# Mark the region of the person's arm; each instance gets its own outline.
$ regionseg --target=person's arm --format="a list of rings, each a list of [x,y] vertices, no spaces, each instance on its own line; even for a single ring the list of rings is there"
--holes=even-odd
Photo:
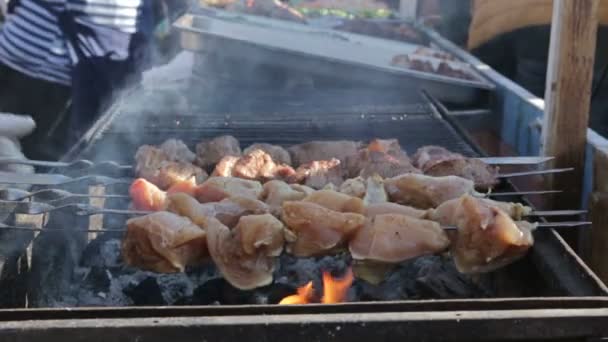
[[[0,158],[28,159],[22,152],[19,140],[20,139],[32,133],[36,126],[34,120],[29,116],[10,114],[12,113],[0,113]],[[33,173],[34,169],[30,166],[12,164],[14,165],[0,165],[0,171],[16,172],[21,173]]]

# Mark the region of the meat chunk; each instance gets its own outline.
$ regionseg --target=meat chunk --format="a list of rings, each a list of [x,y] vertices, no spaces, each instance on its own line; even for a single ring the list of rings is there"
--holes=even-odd
[[[384,185],[384,180],[377,175],[372,177],[368,177],[366,183],[366,193],[363,199],[365,205],[368,205],[376,203],[381,203],[388,202],[388,195],[386,192]]]
[[[274,161],[279,164],[292,165],[291,157],[288,151],[281,146],[264,143],[255,143],[246,148],[242,153],[246,155],[256,150],[261,150],[269,154]]]
[[[235,196],[246,197],[256,199],[260,198],[262,191],[262,186],[260,182],[230,177],[211,177],[198,187],[195,193],[195,196],[199,202],[203,203],[212,202],[217,202],[230,197]]]
[[[236,227],[231,230],[216,219],[210,218],[204,226],[207,233],[208,246],[209,252],[214,262],[226,280],[235,287],[242,290],[248,290],[267,285],[273,281],[273,272],[275,268],[276,258],[281,252],[284,244],[284,231],[283,224],[271,215],[262,215],[257,217],[247,216],[242,217]]]
[[[288,183],[299,183],[315,189],[323,189],[327,184],[332,184],[339,187],[344,182],[344,170],[342,169],[341,162],[337,159],[314,161],[310,163],[304,164],[297,168],[294,175],[288,178]]]
[[[480,273],[493,271],[515,261],[524,256],[533,243],[532,229],[536,226],[525,223],[519,224],[511,219],[508,214],[497,207],[489,205],[470,196],[463,196],[451,219],[453,224],[458,227],[457,234],[451,250],[457,269],[463,273]]]
[[[166,210],[188,218],[198,225],[203,225],[208,218],[212,217],[219,220],[223,224],[229,227],[234,227],[240,218],[247,215],[256,215],[269,213],[270,209],[267,205],[260,201],[254,199],[242,197],[231,197],[218,202],[202,204],[192,197],[185,194],[174,194],[168,196],[165,205]]]
[[[391,201],[401,204],[408,205],[421,209],[427,209],[434,208],[449,200],[457,198],[465,194],[478,194],[472,181],[456,176],[434,177],[418,174],[405,174],[384,181],[385,187]]]
[[[196,164],[205,169],[208,169],[217,163],[226,156],[241,156],[241,149],[238,140],[232,136],[228,135],[222,135],[209,140],[203,141],[196,146]]]
[[[366,149],[371,152],[380,152],[385,153],[401,161],[411,163],[411,161],[406,152],[402,148],[398,140],[396,139],[373,139],[368,145]]]
[[[418,149],[412,158],[413,165],[424,172],[426,170],[430,168],[435,164],[444,160],[457,159],[462,158],[462,155],[450,151],[440,146],[428,145],[430,146],[424,146]]]
[[[135,172],[137,176],[145,179],[157,185],[162,189],[166,189],[175,183],[187,180],[194,177],[198,183],[204,181],[207,177],[205,171],[186,161],[182,160],[178,160],[179,155],[171,155],[160,148],[148,145],[144,145],[139,148],[135,156]]]
[[[460,208],[462,201],[462,197],[450,200],[443,203],[436,208],[429,210],[429,218],[442,224],[449,225],[454,225],[455,221],[454,217]],[[532,211],[532,209],[519,203],[494,201],[494,200],[483,198],[472,198],[471,200],[480,202],[480,205],[485,205],[499,208],[512,218],[517,221],[521,220]]]
[[[374,175],[378,175],[384,178],[390,178],[409,173],[422,173],[418,169],[413,166],[409,161],[395,158],[387,153],[372,151],[365,151],[360,153],[357,167],[355,169],[351,169],[350,172],[359,172],[356,174],[364,178],[370,177]]]
[[[319,190],[307,196],[303,201],[315,203],[325,208],[339,212],[347,212],[363,214],[365,211],[365,206],[363,200],[357,197],[353,197],[342,193],[330,190]]]
[[[129,189],[129,194],[132,200],[133,206],[136,210],[151,211],[155,211],[162,210],[167,196],[166,192],[160,189],[155,185],[142,178],[137,178],[131,185]]]
[[[263,182],[275,179],[285,179],[295,174],[295,171],[290,166],[276,163],[269,154],[261,150],[255,150],[237,159],[232,156],[224,157],[218,164],[213,174],[214,176],[235,177]]]
[[[295,235],[295,239],[287,244],[287,251],[292,254],[299,257],[305,257],[323,255],[332,251],[340,247],[364,225],[366,218],[362,215],[354,213],[342,213],[331,210],[311,202],[295,201],[288,201],[283,203],[283,212],[282,219],[289,231]]]
[[[214,177],[234,177],[233,173],[235,165],[241,159],[237,156],[225,156],[217,163],[211,176]]]
[[[263,192],[261,196],[262,200],[269,206],[275,215],[280,216],[283,202],[288,201],[295,201],[304,199],[308,194],[315,191],[309,187],[308,190],[301,188],[303,185],[288,184],[282,181],[274,180],[264,184],[263,188]]]
[[[361,260],[370,260],[388,263],[397,263],[424,255],[437,253],[446,249],[450,242],[447,236],[438,223],[431,221],[418,219],[407,216],[395,214],[381,214],[368,219],[364,227],[357,232],[349,244],[349,249],[353,258]]]
[[[292,146],[288,148],[294,166],[311,163],[315,161],[337,159],[344,164],[349,156],[356,155],[361,144],[359,142],[340,140],[342,141],[314,141]]]
[[[154,272],[165,273],[183,272],[187,266],[193,266],[201,263],[208,256],[206,236],[206,231],[188,219],[168,212],[163,211],[127,220],[126,232],[122,244],[122,255],[126,264]]]
[[[176,139],[168,139],[159,146],[161,150],[171,157],[171,160],[176,161],[187,163],[192,163],[196,160],[196,156],[188,147],[183,141]]]
[[[458,176],[473,181],[478,189],[491,189],[499,183],[498,174],[498,168],[489,165],[478,159],[472,158],[468,158],[460,154],[450,152],[444,148],[436,146],[427,146],[419,149],[414,157],[415,163],[425,174],[432,176]]]
[[[365,180],[361,177],[357,177],[355,178],[350,178],[344,181],[340,186],[339,191],[350,196],[362,198],[366,195],[366,184]]]
[[[428,219],[428,210],[422,210],[407,206],[395,203],[387,202],[385,203],[375,203],[367,205],[365,215],[368,217],[373,217],[378,215],[389,214],[395,214],[402,215],[419,219]]]

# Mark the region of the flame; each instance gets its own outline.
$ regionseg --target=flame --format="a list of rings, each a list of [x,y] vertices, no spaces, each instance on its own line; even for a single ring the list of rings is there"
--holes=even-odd
[[[302,304],[306,304],[310,303],[314,293],[313,285],[312,281],[297,289],[297,294],[285,297],[280,301],[279,305]]]
[[[322,299],[322,304],[327,304],[340,303],[345,301],[348,290],[351,286],[354,279],[352,269],[349,268],[346,274],[341,278],[333,278],[328,272],[323,272],[323,281],[324,293]]]
[[[345,302],[348,290],[351,286],[354,279],[352,269],[349,268],[345,275],[340,278],[335,278],[328,272],[323,272],[322,278],[323,282],[323,290],[324,292],[321,301],[324,304],[331,304]],[[280,305],[309,304],[313,302],[314,296],[313,282],[310,282],[297,289],[297,294],[288,296],[282,299],[279,303]]]

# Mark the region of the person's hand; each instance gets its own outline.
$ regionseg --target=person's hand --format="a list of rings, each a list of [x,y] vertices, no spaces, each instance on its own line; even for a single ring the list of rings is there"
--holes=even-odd
[[[27,159],[23,153],[19,141],[22,138],[30,134],[35,129],[36,125],[33,119],[29,116],[6,113],[0,113],[0,158],[6,158]],[[24,173],[34,173],[34,168],[30,166],[17,164],[5,165],[0,164],[0,171]]]

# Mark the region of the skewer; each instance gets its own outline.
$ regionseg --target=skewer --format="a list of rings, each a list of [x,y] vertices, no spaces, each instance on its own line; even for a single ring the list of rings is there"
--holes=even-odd
[[[574,228],[586,226],[590,226],[593,222],[585,221],[570,221],[568,222],[543,222],[537,223],[536,228]],[[445,230],[456,230],[459,228],[455,226],[441,226]]]
[[[94,233],[115,232],[123,232],[126,230],[123,228],[112,228],[90,229],[74,229],[64,228],[50,229],[34,227],[14,226],[4,224],[0,223],[0,230],[12,230],[35,231],[41,232],[42,231],[59,231],[82,232]],[[548,228],[573,228],[587,226],[591,225],[591,222],[585,221],[572,221],[570,222],[545,222],[537,223],[536,227],[541,229]],[[459,229],[455,226],[441,226],[445,230],[456,230]]]
[[[496,177],[501,178],[509,178],[536,175],[552,174],[556,173],[569,172],[574,170],[574,168],[557,168],[555,169],[537,170],[518,172],[500,174]]]
[[[544,190],[540,191],[524,191],[506,192],[490,193],[485,196],[487,197],[497,197],[514,196],[535,195],[557,194],[562,192],[562,190]]]
[[[28,199],[35,201],[51,202],[68,199],[69,198],[92,198],[115,199],[128,199],[131,197],[127,195],[118,195],[114,194],[104,195],[82,194],[77,194],[67,191],[59,189],[46,189],[30,192],[21,189],[11,188],[0,189],[0,200],[11,201],[22,201]]]
[[[539,156],[523,157],[516,156],[514,157],[488,157],[476,158],[487,164],[492,165],[535,165],[544,163],[550,161],[554,159],[554,157],[543,157]]]
[[[105,161],[95,162],[86,159],[82,159],[69,162],[47,161],[22,159],[16,158],[0,158],[0,165],[16,164],[54,168],[70,168],[84,170],[94,168],[100,168],[119,171],[126,171],[134,169],[132,165],[121,164],[114,161]],[[554,157],[532,156],[508,156],[504,157],[487,157],[475,158],[491,165],[538,165],[554,159]]]
[[[48,203],[36,202],[4,201],[0,200],[0,207],[9,207],[10,210],[17,214],[38,215],[60,210],[73,210],[75,215],[80,216],[88,216],[100,214],[127,215],[144,215],[152,213],[154,211],[132,210],[110,209],[102,208],[80,203],[68,204],[57,206]],[[525,216],[534,217],[567,216],[573,216],[585,214],[586,210],[557,210],[553,211],[534,211]]]

